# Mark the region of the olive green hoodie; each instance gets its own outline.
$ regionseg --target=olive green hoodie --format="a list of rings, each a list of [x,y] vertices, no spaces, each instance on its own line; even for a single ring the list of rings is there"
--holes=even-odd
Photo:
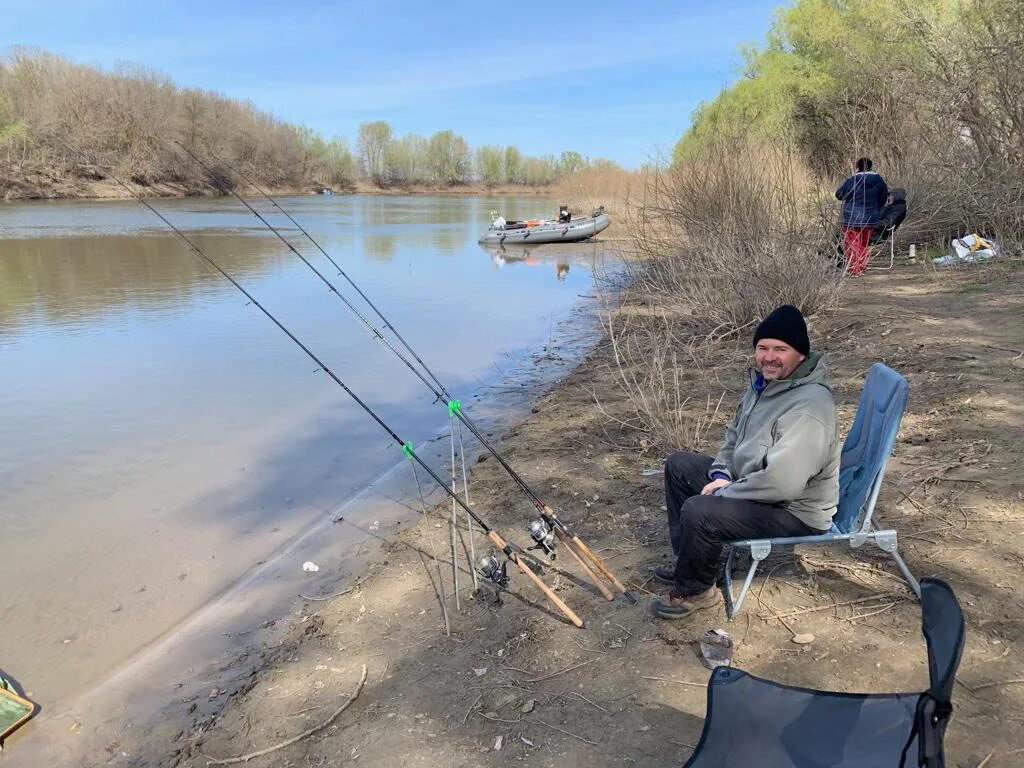
[[[838,503],[841,443],[839,437],[835,403],[827,377],[826,365],[820,353],[811,353],[787,379],[767,381],[760,394],[752,384],[756,373],[751,371],[752,385],[746,392],[736,415],[727,429],[726,438],[709,471],[728,474],[731,483],[715,492],[720,496],[782,506],[813,529],[829,529]]]

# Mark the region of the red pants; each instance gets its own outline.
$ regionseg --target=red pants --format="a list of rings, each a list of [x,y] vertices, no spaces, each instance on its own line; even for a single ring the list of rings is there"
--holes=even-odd
[[[844,226],[842,229],[843,233],[843,247],[848,263],[848,270],[851,275],[858,275],[864,272],[867,267],[868,257],[868,244],[873,233],[873,226],[863,227]]]

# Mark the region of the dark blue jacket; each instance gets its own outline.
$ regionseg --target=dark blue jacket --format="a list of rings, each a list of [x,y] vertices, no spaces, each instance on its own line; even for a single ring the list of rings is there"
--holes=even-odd
[[[836,198],[843,201],[843,209],[842,222],[844,226],[875,226],[879,223],[880,213],[885,206],[888,194],[888,187],[882,176],[874,171],[857,172],[845,181],[836,191]]]

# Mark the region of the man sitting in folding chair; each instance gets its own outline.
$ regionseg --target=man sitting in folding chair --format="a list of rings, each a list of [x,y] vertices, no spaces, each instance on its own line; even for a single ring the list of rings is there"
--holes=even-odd
[[[757,327],[753,339],[755,369],[738,411],[727,429],[725,440],[716,457],[680,451],[669,455],[664,472],[670,537],[677,563],[654,568],[655,578],[673,586],[667,596],[655,599],[650,607],[656,616],[677,620],[717,604],[721,598],[715,586],[719,559],[726,542],[748,539],[817,535],[829,531],[839,498],[840,443],[835,405],[821,352],[811,353],[805,320],[797,308],[787,304],[771,312]]]

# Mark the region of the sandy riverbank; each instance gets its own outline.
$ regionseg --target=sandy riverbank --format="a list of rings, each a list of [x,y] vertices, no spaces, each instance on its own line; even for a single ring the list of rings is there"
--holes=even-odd
[[[92,765],[198,767],[264,749],[322,727],[248,765],[495,766],[519,764],[659,767],[683,762],[700,736],[708,674],[694,655],[694,642],[706,629],[725,625],[737,641],[735,664],[756,674],[793,684],[847,690],[920,690],[928,680],[919,609],[892,568],[875,550],[811,550],[777,558],[759,576],[743,615],[728,625],[721,607],[687,623],[661,622],[621,600],[606,602],[581,580],[566,553],[544,577],[588,623],[582,631],[549,614],[538,593],[518,574],[500,603],[463,592],[460,612],[448,601],[453,633],[446,638],[438,599],[436,549],[448,590],[451,572],[445,561],[447,527],[431,516],[410,531],[380,529],[384,552],[358,583],[330,600],[306,602],[290,630],[249,658],[250,672],[224,690],[176,704],[193,725],[183,730],[172,723],[114,736]],[[963,604],[969,630],[946,748],[951,765],[1017,766],[1024,745],[1017,722],[1024,707],[1024,656],[1016,643],[1024,633],[1024,605],[1019,592],[1024,522],[1024,483],[1011,471],[1022,449],[1024,271],[1010,263],[962,273],[936,273],[911,266],[849,282],[839,312],[812,324],[813,344],[830,352],[840,416],[849,425],[866,369],[880,359],[905,374],[912,388],[908,411],[877,511],[884,525],[898,529],[905,558],[917,576],[937,575],[951,581]],[[532,416],[504,437],[503,453],[642,599],[656,591],[648,570],[668,557],[660,477],[640,474],[661,460],[638,449],[640,435],[621,426],[629,417],[605,343],[534,408]],[[474,466],[470,489],[475,508],[508,537],[525,544],[529,508],[491,458]],[[745,382],[740,368],[747,349],[737,345],[734,369],[720,371],[717,382],[694,374],[687,383],[696,404],[727,390],[728,411]],[[810,645],[796,645],[775,614],[802,611],[786,621],[795,632],[815,635]],[[357,689],[360,696],[331,722],[327,721]],[[707,451],[718,438],[720,424],[712,429]]]

